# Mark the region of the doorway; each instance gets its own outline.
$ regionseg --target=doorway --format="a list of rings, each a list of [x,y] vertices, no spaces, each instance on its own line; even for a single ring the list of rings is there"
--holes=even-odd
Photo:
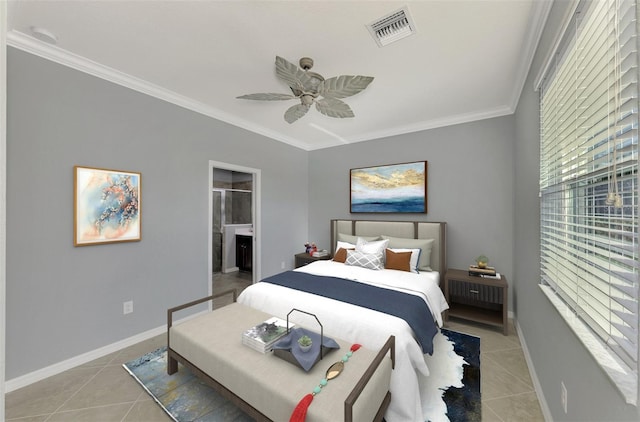
[[[213,249],[212,260],[213,273],[228,273],[237,271],[252,272],[251,254],[253,247],[251,239],[253,235],[252,202],[252,189],[253,179],[252,174],[237,172],[215,168],[213,176],[212,201]]]
[[[259,238],[260,228],[259,224],[260,200],[260,170],[238,166],[232,164],[210,161],[209,168],[209,271],[211,278],[210,293],[217,292],[230,288],[240,289],[260,279],[260,261]]]

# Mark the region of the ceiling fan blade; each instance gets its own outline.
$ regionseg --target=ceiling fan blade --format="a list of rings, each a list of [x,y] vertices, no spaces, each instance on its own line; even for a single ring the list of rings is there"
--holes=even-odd
[[[300,104],[298,104],[291,107],[286,111],[284,115],[284,119],[290,124],[294,122],[305,115],[311,106]]]
[[[349,118],[355,116],[349,105],[340,100],[333,98],[325,98],[321,99],[318,99],[315,101],[317,110],[321,113],[330,117],[339,118]]]
[[[293,90],[304,91],[306,86],[308,86],[311,82],[311,78],[302,70],[295,65],[289,62],[285,59],[279,56],[276,56],[276,72],[277,76],[287,83]]]
[[[340,76],[334,77],[327,79],[320,84],[318,90],[320,95],[329,98],[345,98],[357,94],[366,88],[373,81],[374,77],[364,76],[342,75]]]
[[[249,94],[236,97],[238,99],[258,100],[269,101],[288,100],[297,98],[294,96],[289,94],[269,93],[257,93],[255,94]]]

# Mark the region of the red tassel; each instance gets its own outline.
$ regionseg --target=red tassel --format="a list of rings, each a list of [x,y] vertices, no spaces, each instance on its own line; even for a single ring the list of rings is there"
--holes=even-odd
[[[290,418],[290,422],[304,422],[305,420],[308,408],[313,399],[313,394],[306,394],[301,400],[295,408],[292,413]]]
[[[292,413],[290,418],[290,422],[303,422],[305,421],[308,408],[311,403],[313,399],[313,394],[306,394],[300,401],[294,409]],[[350,347],[350,351],[353,352],[357,351],[362,346],[359,344],[354,344]]]

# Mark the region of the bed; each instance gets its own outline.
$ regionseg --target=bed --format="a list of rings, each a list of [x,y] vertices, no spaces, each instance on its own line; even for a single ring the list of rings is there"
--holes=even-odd
[[[448,307],[440,286],[441,274],[446,268],[446,222],[430,222],[351,220],[331,220],[331,245],[333,259],[341,260],[346,253],[345,261],[326,260],[314,262],[303,267],[267,278],[245,289],[239,297],[237,302],[282,318],[294,307],[315,314],[322,323],[325,334],[358,343],[373,350],[379,350],[390,335],[394,335],[396,344],[396,365],[391,377],[391,402],[385,416],[387,422],[408,421],[423,421],[419,384],[420,377],[428,376],[429,370],[423,356],[432,350],[431,340],[442,325],[442,314]],[[397,261],[396,256],[402,256],[403,265],[410,259],[409,269],[374,269],[380,263],[358,262],[361,257],[378,248],[384,244],[386,262]],[[291,316],[294,323],[313,327],[303,314]]]

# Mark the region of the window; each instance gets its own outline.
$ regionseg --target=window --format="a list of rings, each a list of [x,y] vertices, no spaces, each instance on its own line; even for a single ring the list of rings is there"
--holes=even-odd
[[[609,354],[637,379],[638,364],[638,293],[639,271],[638,222],[638,75],[635,1],[604,1],[580,2],[550,69],[542,82],[540,102],[541,122],[540,190],[541,197],[540,258],[542,283],[578,317],[599,340]],[[627,401],[636,401],[635,394],[628,394]]]

